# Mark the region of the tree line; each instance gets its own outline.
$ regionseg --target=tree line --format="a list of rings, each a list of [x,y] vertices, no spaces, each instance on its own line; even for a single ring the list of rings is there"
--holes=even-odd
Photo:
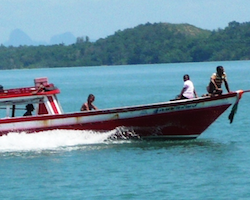
[[[85,66],[117,65],[140,64],[191,62],[215,61],[236,60],[250,60],[250,22],[241,23],[234,21],[229,23],[225,29],[220,29],[211,31],[198,28],[189,24],[149,23],[138,25],[137,27],[115,32],[113,35],[98,40],[91,43],[89,37],[78,37],[75,43],[71,45],[66,45],[62,44],[47,46],[43,45],[37,46],[27,46],[23,45],[18,47],[9,46],[7,47],[0,45],[0,69],[38,68],[62,67]]]

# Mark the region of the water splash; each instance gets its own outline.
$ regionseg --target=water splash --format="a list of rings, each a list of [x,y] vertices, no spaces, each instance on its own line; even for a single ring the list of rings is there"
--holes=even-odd
[[[0,137],[0,152],[8,152],[27,151],[31,151],[52,150],[61,149],[67,147],[72,147],[80,145],[102,144],[106,143],[114,135],[116,131],[110,131],[101,133],[92,131],[72,130],[52,130],[50,131],[45,131],[37,133],[32,134],[28,134],[25,132],[18,133],[12,132],[7,135]]]

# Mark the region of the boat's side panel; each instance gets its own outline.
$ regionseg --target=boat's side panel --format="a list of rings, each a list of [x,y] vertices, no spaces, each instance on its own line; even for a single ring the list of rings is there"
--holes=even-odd
[[[211,108],[184,111],[180,111],[169,113],[156,114],[124,119],[124,118],[105,121],[84,123],[79,124],[76,126],[64,126],[63,129],[71,129],[94,130],[111,130],[120,127],[119,132],[124,128],[125,131],[130,131],[134,132],[141,137],[155,137],[184,138],[196,138],[226,110],[230,105],[226,105],[224,106],[215,107]]]

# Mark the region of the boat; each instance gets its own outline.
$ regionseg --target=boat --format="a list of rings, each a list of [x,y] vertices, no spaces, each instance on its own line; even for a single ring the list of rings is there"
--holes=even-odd
[[[139,105],[89,111],[81,111],[64,113],[57,97],[60,91],[53,83],[49,83],[46,77],[34,78],[34,85],[30,87],[9,89],[0,88],[0,105],[2,118],[0,118],[0,136],[6,135],[12,132],[38,133],[42,131],[59,129],[68,130],[93,130],[101,133],[104,132],[114,130],[113,138],[129,138],[152,139],[194,139],[201,135],[215,120],[231,106],[234,105],[231,114],[231,123],[239,101],[244,91],[240,90],[226,94],[212,97],[208,96],[190,99],[162,102],[143,105]],[[22,116],[25,106],[30,104],[34,105],[34,113],[30,116]]]

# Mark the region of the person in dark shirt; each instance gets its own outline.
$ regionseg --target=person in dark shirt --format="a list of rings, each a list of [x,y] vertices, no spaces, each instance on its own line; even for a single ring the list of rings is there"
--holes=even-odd
[[[32,116],[32,111],[34,111],[34,107],[33,104],[27,104],[26,106],[26,110],[27,110],[24,114],[23,116]]]

